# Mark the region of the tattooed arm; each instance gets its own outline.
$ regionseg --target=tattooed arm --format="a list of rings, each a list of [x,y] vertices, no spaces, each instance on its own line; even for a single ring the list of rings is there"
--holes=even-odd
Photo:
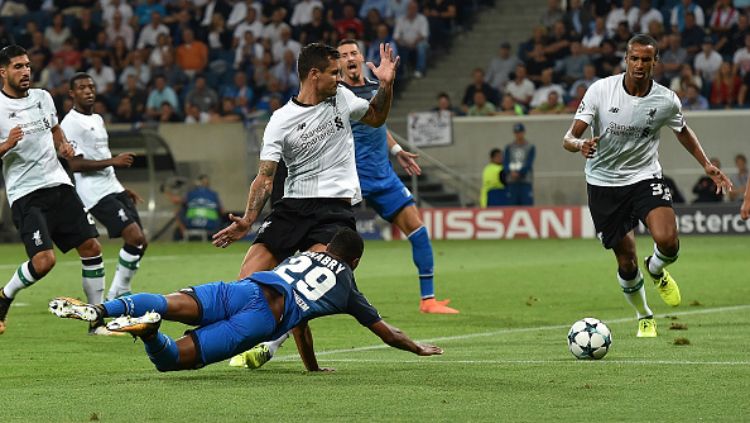
[[[240,217],[229,214],[232,224],[214,235],[212,243],[217,247],[225,248],[233,242],[243,238],[248,232],[262,210],[272,191],[274,177],[278,163],[272,161],[260,160],[258,174],[251,184],[249,192],[247,205],[244,216]]]

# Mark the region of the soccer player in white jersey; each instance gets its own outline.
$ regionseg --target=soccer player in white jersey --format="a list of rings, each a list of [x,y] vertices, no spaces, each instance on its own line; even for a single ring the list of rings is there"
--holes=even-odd
[[[10,45],[0,50],[0,75],[3,85],[0,95],[0,151],[3,162],[3,172],[13,220],[24,244],[29,260],[21,264],[7,283],[0,291],[0,333],[5,332],[7,312],[19,291],[29,287],[46,275],[54,267],[56,259],[53,249],[53,242],[64,253],[75,248],[82,260],[83,288],[89,302],[102,302],[104,287],[104,268],[98,236],[93,219],[84,208],[57,156],[70,157],[74,152],[58,122],[55,107],[49,93],[40,89],[30,89],[31,64],[25,49],[16,45]],[[95,322],[89,327],[92,334],[109,334],[102,322]]]
[[[93,112],[96,95],[96,86],[91,76],[85,73],[77,73],[69,81],[71,96],[74,106],[61,122],[62,128],[75,151],[75,155],[67,159],[69,165],[74,174],[76,189],[85,206],[93,216],[106,227],[110,238],[122,237],[124,242],[119,254],[118,264],[107,296],[107,300],[130,294],[132,278],[136,272],[147,245],[138,213],[135,204],[141,199],[136,193],[123,187],[116,176],[114,168],[126,168],[132,166],[134,154],[130,152],[122,153],[113,158],[109,148],[107,131],[101,116]]]
[[[618,265],[617,278],[628,302],[636,309],[639,322],[637,337],[657,337],[656,324],[652,312],[647,304],[642,275],[638,267],[634,232],[639,220],[647,226],[654,241],[653,254],[645,258],[645,268],[665,303],[672,306],[680,305],[681,299],[678,286],[665,267],[677,260],[679,249],[677,229],[670,191],[664,183],[658,157],[659,134],[662,127],[666,126],[673,130],[680,143],[694,157],[720,189],[728,189],[732,183],[719,169],[710,163],[696,135],[686,124],[682,114],[680,100],[674,92],[652,80],[653,67],[658,59],[657,42],[648,35],[636,35],[627,43],[626,72],[600,80],[589,87],[563,140],[563,147],[570,152],[580,152],[587,160],[585,168],[589,206],[597,234],[606,249],[613,249]],[[593,138],[583,138],[584,132],[591,125]]]
[[[383,125],[390,110],[396,71],[400,59],[394,58],[390,44],[380,44],[381,61],[378,67],[368,63],[370,69],[380,82],[377,93],[369,102],[356,96],[348,89],[337,84],[339,75],[339,52],[333,47],[313,42],[302,49],[298,59],[300,93],[272,115],[264,133],[258,174],[251,185],[245,214],[241,217],[230,215],[231,225],[213,236],[213,245],[224,248],[246,235],[272,193],[274,176],[279,160],[283,159],[288,169],[283,198],[274,204],[271,214],[265,219],[253,244],[247,253],[241,267],[240,278],[245,277],[254,272],[271,269],[297,251],[322,251],[340,227],[356,228],[352,205],[362,200],[356,168],[354,142],[349,119],[356,120],[375,127]],[[303,331],[294,330],[295,339],[311,337],[308,327]]]

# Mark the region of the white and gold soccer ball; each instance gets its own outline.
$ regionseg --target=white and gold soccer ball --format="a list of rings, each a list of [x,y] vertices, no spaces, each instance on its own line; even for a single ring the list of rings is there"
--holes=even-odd
[[[568,346],[571,353],[578,359],[600,359],[604,357],[610,349],[612,341],[612,335],[608,326],[597,318],[587,317],[574,323],[568,333]]]

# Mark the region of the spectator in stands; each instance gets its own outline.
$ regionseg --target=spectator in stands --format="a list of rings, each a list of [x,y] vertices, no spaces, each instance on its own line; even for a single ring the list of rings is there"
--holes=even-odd
[[[69,66],[66,65],[62,57],[63,56],[55,56],[50,63],[44,70],[45,75],[41,78],[47,81],[47,85],[45,87],[53,96],[65,94],[67,90],[66,87],[68,80],[75,74],[75,70]]]
[[[134,32],[131,26],[125,23],[123,16],[118,10],[113,15],[111,23],[108,24],[106,28],[107,38],[110,45],[114,45],[118,37],[122,38],[127,49],[130,50],[134,47]]]
[[[66,39],[62,46],[55,54],[57,56],[61,56],[63,59],[66,65],[71,67],[75,69],[81,69],[82,67],[83,57],[81,52],[77,48],[76,42],[74,38],[70,37],[71,38]]]
[[[208,48],[204,42],[194,39],[194,32],[190,29],[183,29],[183,42],[176,50],[175,60],[177,65],[190,77],[204,70],[208,63]]]
[[[359,11],[359,17],[365,20],[368,14],[371,10],[376,10],[380,16],[384,19],[389,19],[392,15],[389,5],[389,0],[363,0],[361,4]]]
[[[345,39],[348,31],[353,31],[355,34],[357,39],[361,39],[364,34],[364,27],[363,23],[356,15],[356,11],[353,5],[348,4],[343,7],[343,15],[341,19],[335,21],[334,26],[340,39]]]
[[[488,101],[483,91],[478,90],[473,93],[473,99],[472,104],[468,107],[467,112],[467,116],[491,116],[495,114],[496,108],[494,104]]]
[[[750,70],[750,32],[745,37],[745,46],[734,53],[733,58],[734,72],[739,75],[742,76],[746,75]]]
[[[90,9],[84,8],[80,12],[78,21],[73,30],[72,34],[78,41],[80,48],[85,49],[90,48],[92,44],[96,41],[97,34],[101,31],[100,27],[92,21],[92,13]]]
[[[16,0],[5,0],[0,7],[0,16],[5,17],[14,17],[26,15],[29,11],[24,1]]]
[[[318,8],[323,9],[323,4],[318,0],[300,0],[294,7],[290,21],[291,26],[298,30],[303,26],[312,22],[313,18],[313,9]]]
[[[485,74],[482,68],[475,68],[472,73],[472,83],[466,87],[462,101],[462,108],[467,112],[469,107],[474,104],[474,96],[475,92],[479,91],[483,92],[486,100],[494,105],[499,103],[499,92],[485,81]]]
[[[672,32],[682,32],[685,27],[686,16],[687,12],[692,12],[695,16],[696,24],[701,27],[705,27],[705,17],[703,9],[697,4],[692,1],[694,0],[681,0],[681,3],[677,5],[672,9],[670,19],[669,21],[672,27]]]
[[[323,8],[321,7],[314,7],[312,13],[312,21],[301,28],[299,38],[300,44],[305,45],[316,42],[321,42],[333,45],[332,36],[335,32],[335,30],[331,24],[324,19]]]
[[[255,8],[250,8],[247,13],[243,22],[236,26],[233,33],[233,47],[237,47],[242,41],[246,32],[251,32],[256,40],[262,37],[264,29],[264,25],[258,17],[259,15]],[[218,14],[214,16],[222,17]]]
[[[730,201],[742,201],[745,192],[745,188],[748,184],[748,176],[749,176],[746,156],[743,154],[737,154],[734,159],[737,170],[738,171],[730,176],[734,188],[728,193]]]
[[[543,13],[540,18],[540,22],[544,27],[549,28],[553,26],[555,22],[562,20],[565,16],[561,8],[559,0],[548,0],[546,9]]]
[[[532,52],[538,43],[543,46],[548,42],[548,28],[542,25],[534,27],[531,38],[523,42],[519,45],[519,49],[518,53],[519,59],[524,62],[528,62],[530,58]]]
[[[540,85],[535,91],[530,103],[531,108],[536,108],[549,99],[549,91],[556,91],[558,96],[558,101],[561,105],[563,103],[564,89],[560,85],[553,82],[553,68],[547,68],[542,73]]]
[[[296,60],[302,47],[298,41],[292,39],[292,30],[287,26],[283,26],[280,31],[280,38],[272,46],[272,54],[275,62],[282,61],[284,55],[287,50],[290,50]]]
[[[219,104],[219,97],[215,90],[207,85],[206,78],[204,74],[196,74],[193,88],[189,91],[185,97],[185,102],[197,106],[200,111],[207,113],[218,108]]]
[[[243,38],[235,49],[234,64],[234,69],[236,69],[248,72],[254,71],[256,63],[260,62],[264,54],[264,49],[262,45],[258,43],[252,31],[246,31]],[[271,53],[269,51],[269,57],[271,57]]]
[[[664,67],[664,75],[670,80],[678,75],[681,65],[688,62],[688,51],[681,46],[681,35],[674,33],[668,36],[668,48],[661,53],[660,61]]]
[[[263,6],[261,1],[247,0],[241,0],[236,2],[227,18],[227,27],[230,29],[234,29],[245,20],[247,15],[251,13],[251,8],[257,16],[261,16],[263,12]]]
[[[565,105],[564,111],[568,113],[576,113],[580,105],[587,90],[587,86],[583,84],[575,85],[575,91],[572,93],[571,98]]]
[[[261,38],[268,41],[271,45],[275,42],[280,39],[281,28],[288,27],[284,20],[285,13],[283,7],[278,7],[272,12],[270,20],[264,27]]]
[[[685,28],[681,33],[682,45],[687,51],[689,60],[692,61],[696,55],[700,52],[703,41],[706,36],[705,30],[701,27],[697,26],[694,14],[690,12],[686,13]]]
[[[635,23],[631,30],[638,33],[643,33],[648,32],[651,22],[657,22],[663,25],[663,16],[658,10],[652,7],[652,0],[640,0]]]
[[[207,112],[203,111],[196,105],[191,103],[187,103],[186,110],[186,116],[184,122],[187,124],[203,124],[208,123],[211,119],[211,115]]]
[[[131,113],[137,117],[144,114],[148,97],[146,91],[139,85],[137,77],[135,74],[130,74],[127,78],[126,82],[120,95],[121,98],[128,98],[131,109]],[[139,120],[142,118],[138,118],[135,120]]]
[[[65,26],[63,14],[55,14],[52,19],[52,25],[47,27],[44,32],[44,37],[46,40],[46,44],[53,53],[58,52],[62,47],[64,42],[72,36],[72,34],[69,28]]]
[[[581,38],[585,35],[590,33],[594,18],[590,12],[590,8],[583,6],[583,0],[571,0],[568,5],[568,9],[565,13],[564,21],[567,28],[569,28],[575,37]]]
[[[138,26],[145,27],[149,22],[153,22],[153,14],[155,13],[159,15],[160,19],[166,16],[167,14],[165,7],[161,3],[156,0],[147,0],[138,5],[135,10],[135,14],[138,20]]]
[[[742,81],[738,75],[734,73],[731,64],[727,62],[723,62],[717,74],[712,83],[710,101],[711,108],[732,108],[737,102],[739,98],[739,94],[742,83]]]
[[[515,101],[512,96],[508,94],[503,97],[495,115],[499,115],[520,116],[525,114],[524,107]]]
[[[138,49],[142,49],[146,47],[152,47],[157,45],[158,35],[161,34],[165,34],[169,35],[169,28],[162,23],[162,16],[159,12],[155,11],[151,14],[151,18],[149,24],[142,27],[138,37],[137,46]]]
[[[453,106],[449,95],[444,92],[440,92],[437,96],[437,105],[431,110],[438,112],[448,112],[455,116],[460,116],[464,113],[459,109]]]
[[[595,66],[591,64],[584,65],[583,76],[577,80],[572,83],[569,92],[569,97],[575,97],[578,91],[578,86],[583,86],[585,91],[589,86],[601,78],[596,76],[596,70]]]
[[[696,73],[706,82],[711,82],[719,69],[723,60],[720,54],[714,50],[713,41],[711,37],[707,35],[704,38],[701,46],[702,50],[699,54],[696,55],[693,62]]]
[[[730,40],[724,47],[717,44],[716,50],[724,57],[732,57],[734,52],[746,46],[746,38],[750,33],[750,18],[745,14],[741,14],[738,18],[738,23],[731,33]]]
[[[638,13],[639,9],[633,6],[633,0],[622,0],[622,7],[614,7],[608,14],[606,20],[606,26],[608,37],[614,37],[618,30],[620,23],[625,22],[630,31],[634,28],[637,21]]]
[[[31,46],[33,42],[32,38],[34,33],[39,32],[38,24],[33,20],[27,21],[22,29],[16,26],[15,34],[8,31],[2,21],[0,21],[0,45],[7,45],[16,44],[22,46]]]
[[[541,81],[541,77],[543,70],[554,67],[554,62],[545,55],[545,47],[541,44],[536,44],[525,62],[528,74],[528,78],[535,83],[539,83]]]
[[[598,77],[605,78],[614,74],[614,70],[622,61],[622,57],[618,56],[616,52],[616,48],[614,42],[606,38],[602,43],[600,56],[593,61],[596,68],[596,73]]]
[[[503,171],[503,151],[497,148],[493,148],[489,153],[490,161],[484,168],[482,174],[482,186],[480,196],[480,207],[485,208],[489,206],[500,206],[507,205],[508,200],[505,188],[505,175]]]
[[[97,95],[106,97],[106,96],[114,92],[114,84],[116,80],[114,70],[109,66],[105,65],[101,57],[97,56],[93,56],[91,62],[91,67],[86,71],[95,83]]]
[[[286,99],[297,92],[300,84],[297,68],[297,55],[291,50],[286,50],[283,55],[282,60],[277,63],[270,72],[279,83]]]
[[[153,86],[149,94],[146,105],[146,112],[147,116],[153,119],[158,119],[163,113],[161,109],[162,103],[168,103],[173,110],[179,110],[179,104],[177,96],[174,90],[170,87],[166,85],[166,77],[162,74],[155,75]]]
[[[31,68],[30,82],[32,88],[43,88],[47,85],[47,81],[43,79],[47,75],[43,72],[45,68],[44,63],[44,57],[40,52],[30,56]]]
[[[703,175],[699,179],[695,184],[692,191],[697,196],[693,203],[704,203],[719,202],[723,201],[723,192],[721,189],[717,194],[717,186],[709,176]],[[719,159],[714,157],[710,159],[711,164],[720,169],[720,163]]]
[[[610,39],[615,43],[616,51],[621,52],[626,52],[628,42],[633,35],[626,21],[618,23],[615,33]]]
[[[513,79],[508,82],[505,87],[505,92],[513,97],[514,100],[525,108],[528,108],[530,102],[534,94],[535,87],[532,81],[527,78],[527,72],[525,64],[518,64],[516,67],[515,74],[513,75]]]
[[[110,0],[107,2],[101,2],[103,25],[108,26],[112,25],[119,15],[120,21],[129,22],[133,16],[133,8],[127,1],[121,0]]]
[[[247,74],[241,72],[235,72],[232,84],[224,87],[221,92],[222,101],[225,99],[230,99],[236,107],[241,107],[241,105],[248,107],[253,104],[254,96],[254,92],[252,87],[247,83]],[[249,108],[246,112],[250,112]]]
[[[152,48],[147,62],[152,69],[160,67],[164,65],[164,56],[171,53],[173,49],[171,40],[168,34],[162,33],[157,36],[157,45]]]
[[[649,23],[647,34],[656,40],[660,42],[660,49],[661,47],[661,41],[666,33],[664,23],[654,20]]]
[[[502,91],[505,85],[509,80],[511,74],[520,62],[519,59],[511,54],[511,47],[509,42],[503,42],[500,46],[497,55],[492,58],[487,68],[486,77],[486,82],[498,91]]]
[[[696,84],[692,83],[688,83],[683,95],[680,96],[683,110],[709,110],[709,105],[708,101],[704,96],[700,94],[701,90]]]
[[[238,122],[242,120],[242,114],[236,111],[235,104],[231,98],[226,97],[222,99],[220,109],[216,112],[211,114],[211,118],[210,122],[215,123],[223,123]]]
[[[136,50],[131,53],[131,59],[130,63],[122,72],[119,77],[118,81],[121,85],[125,85],[128,76],[132,74],[136,77],[139,87],[146,88],[151,80],[151,72],[149,67],[145,62],[141,50]]]
[[[585,54],[596,55],[600,53],[602,42],[607,38],[604,18],[600,17],[596,17],[594,21],[594,29],[582,38],[582,44]]]
[[[410,0],[389,0],[389,9],[392,16],[390,19],[389,24],[393,25],[399,18],[404,17],[407,13]]]
[[[544,52],[548,59],[554,62],[562,59],[566,57],[571,53],[570,46],[572,38],[562,20],[557,22],[553,25],[551,34],[548,41],[545,45]]]
[[[188,240],[190,234],[196,232],[202,232],[198,238],[204,241],[208,239],[221,228],[223,217],[226,213],[219,198],[218,193],[210,188],[210,181],[208,175],[204,174],[198,177],[196,187],[188,192],[183,200],[181,209],[178,213],[178,229],[182,239]]]
[[[686,63],[681,66],[680,74],[672,79],[670,82],[670,89],[676,93],[680,98],[685,97],[688,85],[696,85],[700,92],[703,82],[700,76],[694,73],[691,64]]]
[[[380,23],[376,29],[376,37],[370,42],[369,46],[366,50],[365,60],[372,63],[377,67],[380,62],[380,52],[379,54],[380,44],[390,43],[393,50],[393,55],[398,57],[399,53],[397,45],[391,36],[389,28],[385,23]]]
[[[117,105],[113,121],[117,123],[134,123],[138,121],[137,115],[140,116],[133,111],[133,106],[130,97],[121,97]]]
[[[160,106],[158,115],[157,119],[159,123],[170,123],[183,122],[177,111],[170,102],[164,101]]]
[[[457,14],[456,4],[454,0],[426,0],[424,3],[423,14],[427,17],[430,28],[430,46],[446,50],[450,48],[451,40]]]
[[[731,0],[717,0],[713,12],[710,16],[708,26],[713,34],[720,36],[726,36],[738,22],[738,17],[740,13],[733,7],[732,8]]]
[[[561,98],[558,92],[553,90],[549,90],[547,94],[547,99],[540,104],[529,112],[529,114],[558,114],[562,113],[566,111],[566,107],[563,103]]]
[[[377,38],[377,30],[378,26],[385,23],[377,10],[373,8],[374,9],[370,9],[364,21],[364,32],[362,40],[365,45],[371,45],[373,41]]]
[[[525,136],[525,126],[521,123],[516,123],[513,127],[514,141],[506,146],[504,153],[504,163],[503,167],[506,174],[506,188],[508,192],[508,205],[533,206],[533,164],[535,157],[535,146],[529,143]]]
[[[413,77],[420,78],[426,73],[429,31],[429,25],[426,17],[419,12],[416,0],[411,0],[408,5],[407,13],[404,17],[397,19],[393,35],[400,53],[404,65],[411,66],[411,61],[415,61]]]
[[[742,83],[738,95],[738,100],[737,105],[740,107],[747,107],[750,103],[750,87],[750,72],[742,78]]]
[[[565,84],[569,85],[578,80],[584,77],[584,71],[585,67],[591,64],[589,56],[584,53],[580,41],[574,39],[570,44],[570,50],[571,54],[558,61],[555,67],[555,71],[561,74]]]

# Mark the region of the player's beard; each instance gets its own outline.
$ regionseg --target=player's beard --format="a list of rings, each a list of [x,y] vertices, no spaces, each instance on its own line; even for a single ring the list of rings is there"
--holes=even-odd
[[[30,78],[27,81],[25,87],[22,87],[22,83],[20,78],[18,83],[14,83],[11,79],[7,78],[3,81],[17,94],[21,97],[26,96],[29,89],[31,87]]]

